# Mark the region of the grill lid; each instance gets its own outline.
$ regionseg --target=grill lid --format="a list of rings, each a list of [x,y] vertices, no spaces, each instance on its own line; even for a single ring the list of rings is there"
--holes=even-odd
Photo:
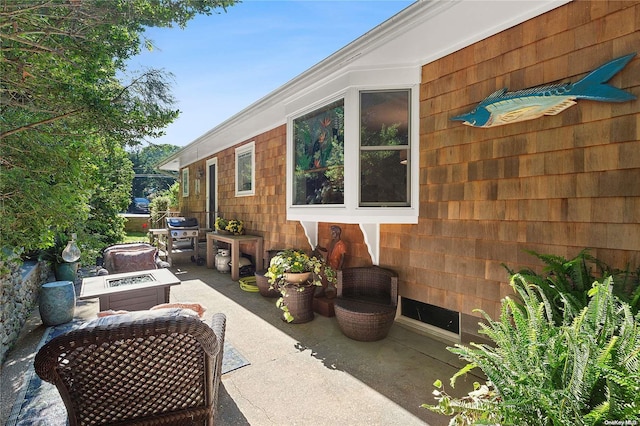
[[[198,228],[198,220],[194,217],[190,218],[180,217],[174,217],[170,218],[167,218],[167,224],[169,228]]]

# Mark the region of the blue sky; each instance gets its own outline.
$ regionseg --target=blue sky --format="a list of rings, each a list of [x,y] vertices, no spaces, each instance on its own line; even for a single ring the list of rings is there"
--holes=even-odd
[[[131,68],[160,68],[174,75],[173,93],[181,113],[180,117],[166,129],[166,136],[149,142],[183,146],[329,56],[405,8],[414,1],[404,0],[285,0],[247,0],[228,9],[227,13],[199,16],[189,22],[185,29],[176,28],[150,29],[144,35],[153,41],[156,48],[153,52],[145,52],[130,61]]]

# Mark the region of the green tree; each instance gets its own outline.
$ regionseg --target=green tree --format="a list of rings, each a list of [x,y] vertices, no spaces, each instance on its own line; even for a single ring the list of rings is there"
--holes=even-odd
[[[96,161],[105,159],[104,153],[117,153],[118,148],[138,144],[146,138],[159,136],[178,115],[170,90],[171,76],[163,71],[151,69],[134,74],[127,73],[126,62],[144,46],[151,48],[152,44],[142,36],[146,27],[183,26],[197,14],[211,14],[234,4],[234,0],[10,0],[0,4],[0,41],[2,52],[0,59],[0,223],[1,245],[29,250],[51,246],[56,230],[74,230],[100,209],[105,213],[120,202],[103,198],[101,186],[106,176],[114,176],[106,170],[109,162],[98,165]],[[92,202],[103,207],[92,206]]]
[[[100,153],[93,162],[95,166],[95,181],[97,185],[90,200],[91,209],[85,228],[85,233],[93,237],[88,239],[97,242],[99,248],[121,242],[124,236],[125,220],[118,213],[126,209],[129,203],[133,171],[131,162],[126,151],[119,146],[113,146]]]
[[[180,147],[168,144],[153,144],[142,148],[138,147],[134,147],[129,153],[129,157],[132,163],[135,174],[132,186],[132,195],[141,197],[147,196],[168,190],[176,180],[178,176],[176,172],[165,172],[161,173],[155,168],[158,162],[176,152]]]

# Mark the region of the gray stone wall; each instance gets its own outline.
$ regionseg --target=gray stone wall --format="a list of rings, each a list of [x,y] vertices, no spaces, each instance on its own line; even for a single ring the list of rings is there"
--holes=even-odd
[[[27,262],[23,265],[17,257],[7,259],[3,256],[0,260],[0,363],[4,362],[7,352],[13,347],[26,320],[33,310],[37,303],[40,285],[47,280],[51,272],[51,268],[49,262]]]

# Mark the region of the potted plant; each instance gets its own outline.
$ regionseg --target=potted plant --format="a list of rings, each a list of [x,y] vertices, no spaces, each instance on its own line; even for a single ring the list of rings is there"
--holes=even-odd
[[[73,244],[77,250],[75,243],[75,234],[73,234],[72,240],[70,240],[66,234],[62,233],[57,233],[54,238],[53,245],[50,247],[41,251],[39,256],[40,260],[50,261],[54,269],[54,273],[57,280],[62,281],[70,281],[75,282],[77,275],[79,255],[79,250],[78,253],[78,258],[70,259],[71,261],[65,260],[63,253],[71,241]]]
[[[216,217],[215,222],[215,229],[220,233],[227,233],[226,229],[228,222],[227,220],[222,217],[218,216],[220,217]]]
[[[232,232],[231,233],[236,235],[240,235],[244,233],[244,225],[242,221],[240,220],[234,219],[230,219],[227,224],[225,228],[228,232]]]
[[[313,299],[316,286],[322,286],[322,274],[326,277],[329,282],[335,282],[335,273],[331,267],[325,264],[324,259],[307,255],[304,251],[288,249],[279,253],[271,259],[269,267],[265,275],[269,279],[270,287],[279,291],[282,295],[275,304],[283,311],[283,319],[288,322],[301,323],[310,321],[314,318],[313,309]]]
[[[218,233],[223,234],[229,234],[240,235],[244,233],[244,225],[243,221],[236,219],[226,219],[222,217],[217,217],[215,221],[215,228]]]

